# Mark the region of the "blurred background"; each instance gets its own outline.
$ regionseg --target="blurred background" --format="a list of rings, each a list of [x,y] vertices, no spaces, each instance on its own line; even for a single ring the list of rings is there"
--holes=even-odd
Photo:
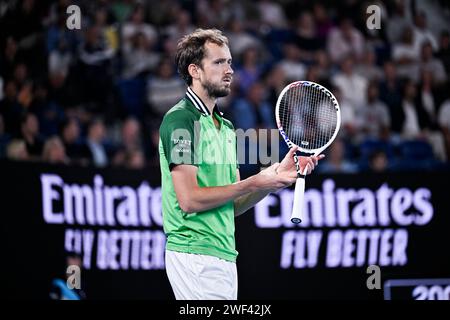
[[[147,1],[131,0],[107,0],[89,1],[12,0],[0,2],[0,154],[4,170],[17,173],[8,183],[18,183],[18,176],[26,180],[27,164],[45,165],[46,170],[73,170],[87,176],[118,169],[123,178],[112,179],[118,184],[127,183],[124,174],[138,181],[142,169],[156,187],[159,183],[158,132],[162,116],[185,94],[185,85],[175,71],[174,56],[178,39],[199,27],[221,29],[228,38],[233,59],[234,78],[232,94],[218,101],[221,109],[237,128],[275,129],[274,110],[277,97],[285,85],[296,80],[314,81],[330,89],[340,102],[342,123],[338,138],[326,152],[327,156],[315,172],[319,180],[311,178],[313,187],[331,175],[340,174],[354,179],[360,181],[359,174],[372,174],[374,189],[392,174],[424,173],[447,181],[450,161],[450,2],[444,0],[326,1],[172,0]],[[78,5],[81,13],[81,29],[67,29],[67,6]],[[366,7],[374,4],[380,8],[380,29],[368,29]],[[241,286],[244,297],[259,297],[248,281]],[[258,171],[260,167],[242,165],[241,176],[245,177]],[[158,297],[157,292],[149,293],[143,289],[135,297]],[[104,297],[109,295],[94,288],[90,297]],[[22,185],[16,191],[27,197]],[[163,297],[169,295],[169,288],[165,287]],[[348,296],[360,296],[357,289]],[[252,263],[249,255],[245,263]],[[36,190],[28,188],[29,195]],[[435,208],[444,204],[435,202]]]
[[[113,0],[87,1],[48,1],[23,0],[19,1],[2,1],[0,9],[0,157],[23,161],[40,161],[87,165],[139,168],[149,165],[158,165],[157,145],[159,124],[164,113],[184,96],[185,86],[176,73],[173,60],[177,41],[198,27],[221,29],[229,37],[235,73],[232,95],[220,101],[220,106],[237,128],[274,128],[273,111],[278,94],[288,82],[301,79],[318,82],[331,89],[340,102],[342,113],[342,128],[338,140],[328,152],[330,156],[318,171],[350,173],[364,171],[429,170],[448,166],[450,147],[450,89],[449,85],[450,55],[450,5],[445,1],[388,0],[384,1],[245,1],[223,0],[178,1],[174,0],[151,1]],[[381,10],[381,28],[372,30],[366,28],[366,9],[369,4],[377,4]],[[70,4],[77,4],[81,11],[81,30],[69,30],[66,25],[69,14],[65,11]]]

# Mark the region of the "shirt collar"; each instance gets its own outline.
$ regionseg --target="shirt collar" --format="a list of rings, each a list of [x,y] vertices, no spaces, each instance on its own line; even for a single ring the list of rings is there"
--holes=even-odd
[[[211,115],[210,111],[209,110],[198,95],[189,87],[188,87],[186,92],[186,96],[192,103],[196,109],[200,111],[203,115],[207,116]],[[213,107],[213,112],[219,114],[217,115],[223,116],[223,114],[220,110],[217,104]]]

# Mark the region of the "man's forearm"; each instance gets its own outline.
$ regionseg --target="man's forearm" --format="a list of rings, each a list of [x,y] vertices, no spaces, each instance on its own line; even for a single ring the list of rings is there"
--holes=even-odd
[[[239,198],[235,199],[234,204],[235,213],[235,217],[240,215],[244,213],[248,210],[253,207],[260,201],[270,193],[271,192],[267,190],[263,190],[261,191],[257,191],[249,193],[239,197]]]
[[[257,187],[255,182],[255,178],[254,176],[247,179],[225,186],[213,187],[197,187],[193,190],[190,190],[189,194],[186,197],[185,201],[180,201],[180,206],[183,211],[191,213],[194,212],[200,212],[215,208],[245,195],[256,191]]]

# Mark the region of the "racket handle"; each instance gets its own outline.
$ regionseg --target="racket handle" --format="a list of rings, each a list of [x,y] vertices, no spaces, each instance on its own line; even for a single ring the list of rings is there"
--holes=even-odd
[[[291,216],[291,222],[295,224],[300,224],[303,218],[304,199],[305,183],[305,179],[306,178],[302,177],[301,178],[297,178],[294,195],[293,204],[293,208]]]

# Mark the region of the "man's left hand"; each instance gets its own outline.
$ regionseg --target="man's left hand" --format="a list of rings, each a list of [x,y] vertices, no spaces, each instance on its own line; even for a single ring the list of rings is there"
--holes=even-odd
[[[293,177],[297,177],[297,173],[294,158],[294,154],[299,147],[294,145],[285,156],[277,170],[278,174],[279,173],[289,172]],[[319,161],[325,157],[322,153],[321,155],[309,157],[299,156],[298,159],[300,163],[300,172],[303,172],[305,166],[308,166],[306,174],[310,174],[318,164]]]

